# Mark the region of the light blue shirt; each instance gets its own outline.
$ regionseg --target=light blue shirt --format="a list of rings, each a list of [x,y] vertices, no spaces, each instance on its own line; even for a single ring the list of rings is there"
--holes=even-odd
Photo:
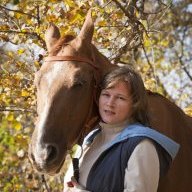
[[[179,150],[180,146],[180,145],[168,137],[155,130],[148,127],[143,126],[142,124],[136,123],[135,124],[131,124],[129,125],[124,129],[122,131],[114,140],[108,143],[108,147],[106,148],[109,148],[115,144],[132,137],[140,136],[144,136],[153,140],[156,142],[167,151],[170,156],[171,156],[172,160],[175,158]],[[84,144],[86,145],[92,142],[95,137],[100,131],[100,129],[96,129],[91,132],[85,137]]]

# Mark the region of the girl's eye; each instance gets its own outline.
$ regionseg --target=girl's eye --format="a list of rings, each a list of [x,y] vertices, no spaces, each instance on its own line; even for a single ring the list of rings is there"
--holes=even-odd
[[[100,95],[104,96],[109,97],[109,94],[107,93],[103,93]]]
[[[123,97],[118,97],[118,99],[123,100],[127,100]]]

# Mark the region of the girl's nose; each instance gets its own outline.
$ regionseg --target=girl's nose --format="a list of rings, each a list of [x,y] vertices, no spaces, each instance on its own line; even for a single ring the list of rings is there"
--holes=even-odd
[[[115,104],[115,99],[113,97],[109,97],[107,101],[107,105],[110,106],[114,106]]]

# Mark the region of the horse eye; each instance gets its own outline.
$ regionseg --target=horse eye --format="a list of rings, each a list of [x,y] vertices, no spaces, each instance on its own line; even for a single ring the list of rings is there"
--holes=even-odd
[[[77,87],[81,87],[86,84],[86,81],[84,80],[77,80],[79,81],[75,81],[72,87],[74,88]]]

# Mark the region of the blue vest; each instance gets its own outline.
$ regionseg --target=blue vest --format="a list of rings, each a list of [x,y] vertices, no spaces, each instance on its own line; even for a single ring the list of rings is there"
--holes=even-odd
[[[169,138],[152,129],[151,129],[140,124],[132,124],[123,130],[113,141],[109,143],[107,148],[99,157],[94,164],[89,173],[87,180],[86,189],[92,192],[122,192],[124,188],[124,182],[125,170],[127,166],[127,163],[131,155],[135,148],[142,140],[146,138],[151,139],[154,143],[157,150],[160,163],[160,177],[166,174],[170,164],[171,160],[175,158],[179,148],[179,145]],[[100,129],[96,129],[89,134],[84,140],[84,144],[90,144],[96,136],[100,131]]]

